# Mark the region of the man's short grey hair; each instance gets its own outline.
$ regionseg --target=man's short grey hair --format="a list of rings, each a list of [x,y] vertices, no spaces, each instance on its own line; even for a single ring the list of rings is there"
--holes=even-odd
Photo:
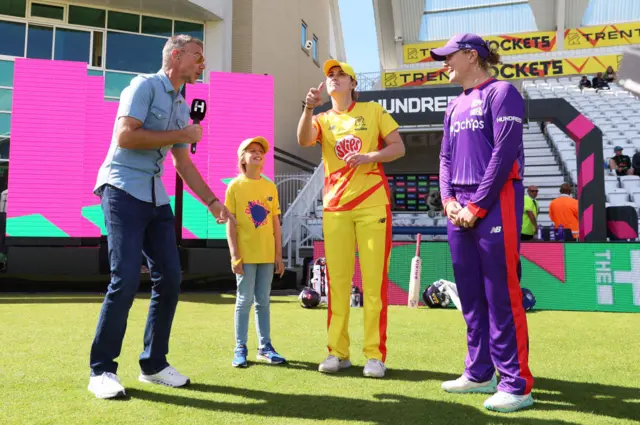
[[[194,43],[203,48],[203,42],[197,38],[193,37],[189,35],[179,34],[181,35],[175,35],[168,39],[163,49],[163,68],[167,69],[170,65],[171,54],[174,49],[182,50],[187,44]]]

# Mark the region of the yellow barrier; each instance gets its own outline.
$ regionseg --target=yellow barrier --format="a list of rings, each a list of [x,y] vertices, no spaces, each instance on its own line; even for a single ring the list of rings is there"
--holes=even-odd
[[[614,70],[618,70],[622,55],[607,55],[603,56],[592,56],[575,58],[535,61],[500,64],[492,68],[493,77],[503,80],[567,76],[589,74],[594,74],[598,72],[605,72],[608,66],[612,66]],[[443,69],[419,70],[407,70],[383,73],[383,88],[396,88],[403,87],[445,84],[449,83],[448,74]]]

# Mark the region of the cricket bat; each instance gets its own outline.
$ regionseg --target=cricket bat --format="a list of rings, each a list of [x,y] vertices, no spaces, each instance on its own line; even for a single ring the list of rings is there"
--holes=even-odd
[[[420,246],[421,240],[421,234],[418,234],[416,244],[416,253],[411,262],[410,275],[408,306],[410,308],[417,308],[419,304],[420,294],[421,272]]]

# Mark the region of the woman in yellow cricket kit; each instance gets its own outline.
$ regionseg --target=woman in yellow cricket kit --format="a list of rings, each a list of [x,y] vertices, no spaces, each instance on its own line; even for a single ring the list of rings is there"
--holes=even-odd
[[[328,309],[328,341],[329,357],[318,366],[320,372],[331,373],[350,367],[350,341],[348,331],[351,285],[355,267],[356,241],[362,273],[364,305],[364,354],[368,361],[364,368],[364,376],[380,378],[385,375],[387,313],[388,269],[391,246],[391,229],[392,223],[388,184],[381,163],[392,161],[403,156],[405,151],[403,142],[397,130],[398,124],[378,102],[356,102],[357,79],[351,65],[328,59],[323,68],[327,79],[307,94],[305,108],[298,125],[298,143],[305,147],[321,143],[325,170],[323,224],[329,288]],[[332,103],[332,110],[313,116],[313,109],[321,103],[320,94],[325,84]]]

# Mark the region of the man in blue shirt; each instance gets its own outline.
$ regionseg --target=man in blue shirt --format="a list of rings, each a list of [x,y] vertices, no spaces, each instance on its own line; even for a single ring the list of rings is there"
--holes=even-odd
[[[177,304],[181,281],[181,269],[174,228],[174,217],[170,204],[170,200],[162,183],[163,163],[170,149],[176,170],[185,182],[204,203],[220,224],[234,219],[208,186],[194,165],[189,154],[189,144],[199,142],[203,134],[200,125],[189,125],[189,108],[180,92],[181,86],[186,83],[194,84],[205,68],[202,41],[187,35],[177,35],[168,40],[163,50],[163,68],[156,74],[136,76],[122,92],[110,149],[98,173],[95,193],[100,196],[108,237],[111,280],[101,311],[90,355],[91,376],[88,389],[99,398],[111,398],[125,395],[125,390],[116,374],[118,365],[114,360],[119,356],[126,328],[128,314],[139,285],[142,254],[147,259],[153,287],[144,337],[144,349],[139,359],[141,370],[139,381],[177,387],[189,384],[190,380],[170,366],[166,358],[172,323]]]

